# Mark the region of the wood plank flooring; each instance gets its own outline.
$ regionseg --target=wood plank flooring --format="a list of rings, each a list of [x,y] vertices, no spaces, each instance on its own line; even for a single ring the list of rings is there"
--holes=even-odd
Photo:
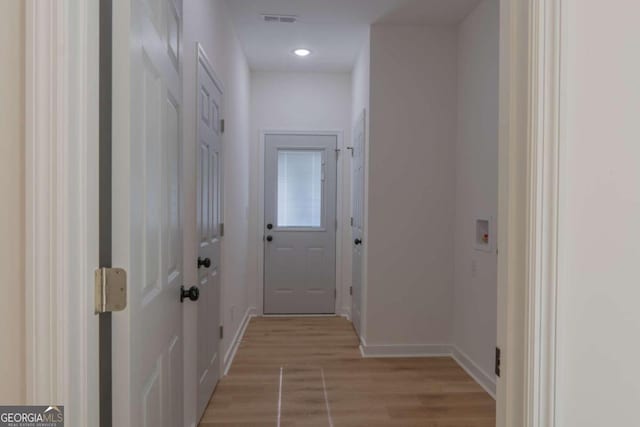
[[[360,427],[405,426],[438,427],[495,427],[495,401],[451,358],[362,359],[360,355],[357,338],[349,321],[338,317],[319,318],[254,318],[249,325],[228,375],[220,381],[200,423],[200,427],[229,426],[347,426]]]

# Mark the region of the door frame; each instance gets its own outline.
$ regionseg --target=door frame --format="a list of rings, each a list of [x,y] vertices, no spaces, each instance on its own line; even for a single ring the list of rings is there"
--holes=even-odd
[[[558,229],[564,179],[558,160],[562,154],[560,125],[563,117],[562,88],[566,81],[561,66],[566,27],[563,23],[567,4],[562,0],[500,0],[500,90],[498,266],[498,347],[502,349],[502,377],[497,378],[497,426],[555,427],[556,388],[557,332],[557,296],[561,277],[558,269],[561,241]]]
[[[99,77],[99,13],[97,1],[77,2],[62,0],[48,2],[26,0],[25,7],[25,280],[26,404],[66,404],[65,415],[68,425],[98,425],[99,413],[98,380],[98,318],[94,313],[94,271],[98,266],[99,181],[98,177],[99,141],[98,119],[99,109],[98,89]]]
[[[342,159],[346,151],[344,147],[344,132],[340,130],[320,130],[316,131],[310,130],[301,131],[291,130],[260,130],[259,139],[258,180],[258,206],[256,242],[260,245],[257,255],[258,260],[257,289],[257,314],[264,317],[264,246],[263,242],[265,214],[264,210],[265,194],[265,161],[266,135],[299,135],[322,136],[334,136],[338,139],[336,146],[339,151],[337,166],[336,217],[338,224],[336,235],[336,270],[335,274],[336,284],[335,315],[350,318],[350,309],[344,305],[345,293],[348,289],[343,279],[344,263],[342,249],[342,243],[345,231],[343,218],[347,213],[348,206],[344,207],[343,198],[345,191],[344,184],[346,164]]]
[[[97,267],[98,165],[98,5],[96,1],[84,2],[27,0],[25,4],[26,174],[26,284],[25,313],[28,359],[26,365],[27,403],[50,401],[67,405],[67,418],[77,425],[98,425],[97,318],[93,313],[92,268]],[[561,33],[566,30],[560,19],[565,6],[562,0],[500,0],[500,100],[500,168],[498,299],[498,344],[502,349],[503,376],[497,379],[497,426],[554,427],[555,363],[556,298],[558,282],[556,259],[560,245],[557,223],[562,173],[556,161],[561,151],[559,124],[561,116]],[[258,250],[258,312],[263,313],[263,250]],[[262,241],[264,217],[264,186],[259,186],[257,243]],[[264,134],[292,131],[261,131],[260,136],[259,181],[264,182]],[[67,219],[73,211],[83,226],[71,227]],[[338,177],[338,191],[343,191],[343,170]],[[69,186],[78,182],[85,184],[71,191]],[[56,104],[50,104],[51,97],[60,95]],[[550,278],[555,286],[543,286]],[[337,305],[336,312],[347,315]],[[343,223],[338,228],[341,237]]]

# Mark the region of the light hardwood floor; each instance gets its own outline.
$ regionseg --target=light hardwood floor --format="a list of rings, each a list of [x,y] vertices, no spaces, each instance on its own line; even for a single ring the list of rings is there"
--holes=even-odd
[[[362,359],[358,349],[358,341],[350,322],[338,317],[319,318],[254,318],[249,325],[228,375],[221,380],[201,420],[200,427],[227,426],[355,426],[491,427],[495,427],[495,401],[450,358]]]

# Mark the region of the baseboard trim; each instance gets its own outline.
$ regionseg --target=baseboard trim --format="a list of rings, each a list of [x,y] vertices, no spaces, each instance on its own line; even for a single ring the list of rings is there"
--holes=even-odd
[[[363,358],[367,357],[365,355],[364,348],[367,346],[366,341],[362,336],[357,337],[359,338],[360,343],[358,347],[362,358]]]
[[[447,357],[451,356],[451,346],[444,344],[405,345],[369,345],[361,339],[360,352],[364,358],[368,358],[373,357],[377,358],[386,357],[392,358],[405,357]]]
[[[458,348],[455,346],[451,346],[452,351],[451,356],[491,397],[495,400],[496,398],[496,381],[482,369],[468,356]]]
[[[242,321],[240,326],[237,331],[232,341],[230,346],[225,355],[224,362],[223,376],[227,375],[235,357],[236,352],[243,337],[250,320],[256,316],[256,309],[253,307],[249,307],[245,313]]]
[[[259,317],[270,318],[319,318],[338,317],[340,314],[330,313],[324,314],[263,314]]]

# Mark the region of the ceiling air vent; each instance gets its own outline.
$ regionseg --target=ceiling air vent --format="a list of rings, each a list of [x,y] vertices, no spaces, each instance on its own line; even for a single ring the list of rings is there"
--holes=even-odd
[[[264,22],[271,23],[289,23],[287,24],[295,23],[297,20],[297,16],[291,15],[284,15],[264,14],[266,15],[262,15]]]

